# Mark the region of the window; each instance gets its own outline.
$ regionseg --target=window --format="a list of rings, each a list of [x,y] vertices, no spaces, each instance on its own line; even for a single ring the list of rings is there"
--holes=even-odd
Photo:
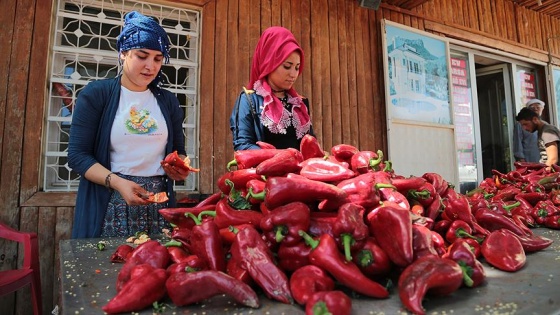
[[[162,67],[166,89],[176,94],[184,113],[183,127],[185,139],[186,151],[194,167],[198,166],[198,125],[199,107],[198,94],[199,66],[200,12],[187,9],[134,1],[86,0],[60,0],[57,4],[53,38],[52,56],[50,67],[50,87],[47,107],[43,169],[43,190],[48,191],[76,191],[80,176],[68,168],[67,151],[73,104],[80,92],[89,81],[114,77],[119,73],[116,38],[121,32],[124,15],[128,12],[134,10],[157,19],[167,32],[171,42],[170,63]],[[183,182],[175,182],[175,190],[194,191],[198,190],[198,173],[193,173]]]

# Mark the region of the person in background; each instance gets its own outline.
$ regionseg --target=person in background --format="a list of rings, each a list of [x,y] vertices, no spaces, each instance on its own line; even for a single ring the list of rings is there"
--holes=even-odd
[[[537,140],[538,137],[536,132],[529,132],[523,129],[519,124],[515,124],[514,129],[514,135],[513,146],[515,161],[539,163],[542,159]],[[543,111],[545,103],[537,99],[531,99],[526,103],[526,107],[534,111],[540,117]]]
[[[274,25],[264,31],[258,42],[253,56],[249,82],[247,86],[249,90],[244,88],[236,100],[230,119],[230,128],[232,132],[234,150],[259,149],[257,141],[267,142],[280,149],[287,148],[299,148],[302,137],[306,134],[313,134],[307,99],[300,96],[293,86],[303,69],[304,63],[304,53],[294,36],[288,29]]]
[[[546,159],[541,162],[546,164],[549,171],[552,165],[558,165],[559,159],[560,130],[556,127],[542,120],[536,112],[526,107],[520,111],[516,117],[516,119],[521,125],[523,129],[531,133],[537,131],[538,139],[538,144],[540,152],[546,155]]]
[[[68,151],[68,165],[81,176],[76,202],[72,238],[107,237],[129,237],[137,232],[160,233],[168,224],[157,211],[161,208],[174,205],[173,184],[170,180],[183,181],[188,175],[188,171],[178,170],[162,161],[167,154],[177,150],[182,159],[186,157],[184,138],[182,130],[183,115],[175,94],[161,88],[160,80],[162,64],[169,62],[169,39],[165,31],[155,19],[133,11],[126,14],[122,31],[116,40],[121,71],[118,77],[90,82],[78,96],[72,118]],[[153,193],[167,191],[170,203],[154,204],[147,200]]]

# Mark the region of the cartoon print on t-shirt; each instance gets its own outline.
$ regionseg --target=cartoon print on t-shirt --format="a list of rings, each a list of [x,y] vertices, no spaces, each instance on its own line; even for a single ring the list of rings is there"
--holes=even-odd
[[[145,109],[137,110],[135,106],[132,106],[130,110],[130,118],[126,120],[125,124],[127,129],[134,134],[144,134],[151,133],[157,130],[158,126],[156,120],[152,117],[150,117],[150,111]]]

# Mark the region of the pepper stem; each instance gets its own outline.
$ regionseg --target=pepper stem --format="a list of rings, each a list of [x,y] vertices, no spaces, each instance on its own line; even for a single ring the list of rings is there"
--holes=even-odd
[[[239,231],[240,230],[236,227],[232,225],[231,225],[228,227],[229,231],[230,231],[235,234],[237,234]]]
[[[202,217],[206,215],[206,216],[210,216],[215,217],[216,215],[216,211],[206,210],[208,211],[203,211],[199,213],[198,217],[197,217],[200,222],[202,222]]]
[[[357,258],[358,265],[365,268],[366,267],[368,267],[374,263],[374,258],[373,254],[371,250],[364,250],[366,249],[359,251]]]
[[[238,164],[236,160],[234,158],[232,161],[228,162],[226,166],[228,171],[230,171],[232,166],[238,166]]]
[[[463,283],[468,287],[472,287],[474,283],[471,276],[473,272],[473,268],[469,266],[463,261],[458,261],[458,263],[462,270],[463,276]]]
[[[347,261],[352,261],[351,248],[351,244],[353,240],[352,236],[349,234],[343,234],[339,235],[341,236],[343,244],[344,249],[345,257]]]
[[[314,249],[319,245],[319,241],[314,239],[308,234],[304,231],[303,230],[299,230],[298,233],[304,240],[306,244],[310,246],[313,250]]]
[[[315,315],[332,315],[332,314],[329,310],[325,302],[321,301],[320,301],[313,305],[312,310],[312,314]]]
[[[473,235],[468,233],[465,229],[461,228],[459,228],[455,231],[455,235],[459,238],[471,238],[475,240],[479,243],[481,243],[483,240]]]
[[[503,208],[505,210],[509,213],[512,211],[510,210],[516,207],[521,205],[520,201],[518,201],[509,205],[504,205]]]
[[[394,185],[385,183],[376,183],[374,186],[375,189],[378,190],[384,188],[391,188],[396,190],[397,189]]]
[[[165,247],[181,247],[182,245],[183,244],[179,241],[173,239],[164,244]]]
[[[284,226],[276,226],[275,229],[275,240],[277,243],[281,243],[283,240],[285,236],[286,231],[286,227]]]
[[[377,170],[377,169],[379,165],[383,160],[383,152],[380,150],[378,150],[377,153],[378,157],[375,159],[370,159],[369,163],[369,167],[373,170]]]
[[[193,213],[189,212],[186,212],[185,215],[186,216],[190,218],[194,221],[196,225],[200,225],[201,224],[201,220],[199,220],[197,216],[196,217]]]
[[[264,189],[263,191],[259,193],[255,193],[251,190],[253,189],[249,189],[249,190],[246,195],[246,199],[251,198],[255,198],[253,199],[259,200],[261,201],[265,199],[265,193]]]

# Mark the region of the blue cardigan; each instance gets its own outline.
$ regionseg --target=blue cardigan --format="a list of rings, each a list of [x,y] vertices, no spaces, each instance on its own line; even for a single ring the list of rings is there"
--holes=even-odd
[[[74,213],[74,220],[72,234],[72,238],[84,238],[99,237],[111,193],[106,187],[94,183],[86,179],[84,175],[88,169],[96,163],[99,163],[110,170],[110,136],[113,123],[119,103],[121,89],[120,76],[115,78],[90,82],[79,94],[72,117],[68,150],[68,166],[81,175]],[[166,147],[166,154],[177,150],[179,154],[186,154],[182,125],[184,113],[179,106],[179,102],[175,95],[166,90],[150,85],[149,88],[156,98],[166,122],[168,131],[168,141]],[[167,192],[170,198],[170,206],[175,206],[175,201],[173,190],[173,186],[170,182],[167,186]]]

